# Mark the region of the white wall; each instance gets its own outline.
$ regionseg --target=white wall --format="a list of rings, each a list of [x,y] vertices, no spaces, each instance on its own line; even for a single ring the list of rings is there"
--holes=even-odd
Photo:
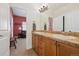
[[[12,38],[13,36],[13,17],[12,13],[13,9],[12,11],[10,6],[10,18],[8,22],[9,27],[8,25],[9,29],[10,27],[10,32]]]
[[[9,8],[8,4],[4,3],[6,4],[3,3],[1,4],[0,5],[0,30],[9,30],[8,25],[9,27],[8,23],[9,25],[8,20],[9,22]]]
[[[40,27],[39,14],[35,11],[37,10],[35,10],[30,6],[32,5],[28,5],[28,8],[26,10],[26,20],[27,18],[26,27],[27,34],[26,43],[26,49],[28,49],[32,48],[32,27],[33,25],[32,24],[34,20],[36,24],[36,26],[37,28],[35,29],[39,30],[40,28]],[[29,10],[30,8],[30,12]]]
[[[48,20],[47,14],[46,16],[44,13],[39,13],[40,17],[39,16],[40,24],[40,28],[39,26],[40,30],[44,30],[44,24],[47,24]]]
[[[9,13],[9,5],[5,3],[0,3],[0,35],[4,35],[2,36],[4,37],[0,38],[0,55],[10,55],[9,45],[10,43],[10,34],[9,29],[10,31],[10,25],[9,20],[10,22]]]

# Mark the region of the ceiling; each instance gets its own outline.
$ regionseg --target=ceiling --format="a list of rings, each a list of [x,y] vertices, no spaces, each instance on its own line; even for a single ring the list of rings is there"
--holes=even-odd
[[[14,15],[22,16],[26,16],[27,11],[26,10],[38,11],[39,7],[40,9],[41,7],[44,3],[11,3],[10,6],[12,7]],[[66,5],[68,4],[66,3],[50,3],[46,4],[48,5],[48,10],[47,14],[54,14],[52,13],[59,9],[65,6]]]
[[[17,7],[13,7],[15,8],[12,8],[14,16],[15,15],[22,16],[26,16],[26,11],[23,9]]]

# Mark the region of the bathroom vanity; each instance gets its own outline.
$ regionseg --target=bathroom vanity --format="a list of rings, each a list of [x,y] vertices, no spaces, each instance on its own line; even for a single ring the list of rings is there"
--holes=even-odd
[[[35,31],[37,32],[34,31],[32,34],[32,47],[37,54],[41,56],[79,56],[79,37],[72,36],[60,34],[45,32],[39,32]]]

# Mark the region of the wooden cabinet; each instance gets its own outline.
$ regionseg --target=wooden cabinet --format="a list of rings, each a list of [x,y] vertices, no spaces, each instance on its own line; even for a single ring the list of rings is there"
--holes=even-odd
[[[46,42],[45,49],[46,47],[45,51],[45,55],[48,56],[56,56],[56,41],[53,40],[49,38],[44,39],[46,40]]]
[[[74,55],[72,56],[77,55],[75,56],[79,55],[79,48],[74,47],[66,44],[67,43],[58,42],[60,41],[54,41],[56,40],[52,38],[52,39],[48,37],[43,36],[41,35],[33,34],[32,37],[32,46],[34,50],[38,55],[43,56],[57,56],[55,55],[60,56],[70,56]]]
[[[45,56],[43,55],[50,56],[55,56],[56,54],[56,41],[53,40],[49,38],[39,35],[33,34],[32,37],[32,46],[35,51],[38,55]]]
[[[73,47],[69,45],[57,42],[57,55],[60,56],[74,56],[75,54],[75,56],[79,55],[79,48]]]

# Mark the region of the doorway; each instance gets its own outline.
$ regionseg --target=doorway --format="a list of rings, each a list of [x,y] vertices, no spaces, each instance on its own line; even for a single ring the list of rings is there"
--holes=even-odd
[[[14,14],[13,19],[13,36],[15,37],[22,38],[26,38],[26,17],[19,16],[15,16]]]
[[[13,56],[17,55],[18,54],[19,56],[19,52],[27,50],[26,49],[26,17],[25,16],[17,15],[15,14],[15,10],[11,9],[12,10],[11,15],[11,21],[10,28],[11,32],[10,39],[11,37],[10,42],[10,55]],[[17,10],[17,12],[18,12],[18,11]]]

